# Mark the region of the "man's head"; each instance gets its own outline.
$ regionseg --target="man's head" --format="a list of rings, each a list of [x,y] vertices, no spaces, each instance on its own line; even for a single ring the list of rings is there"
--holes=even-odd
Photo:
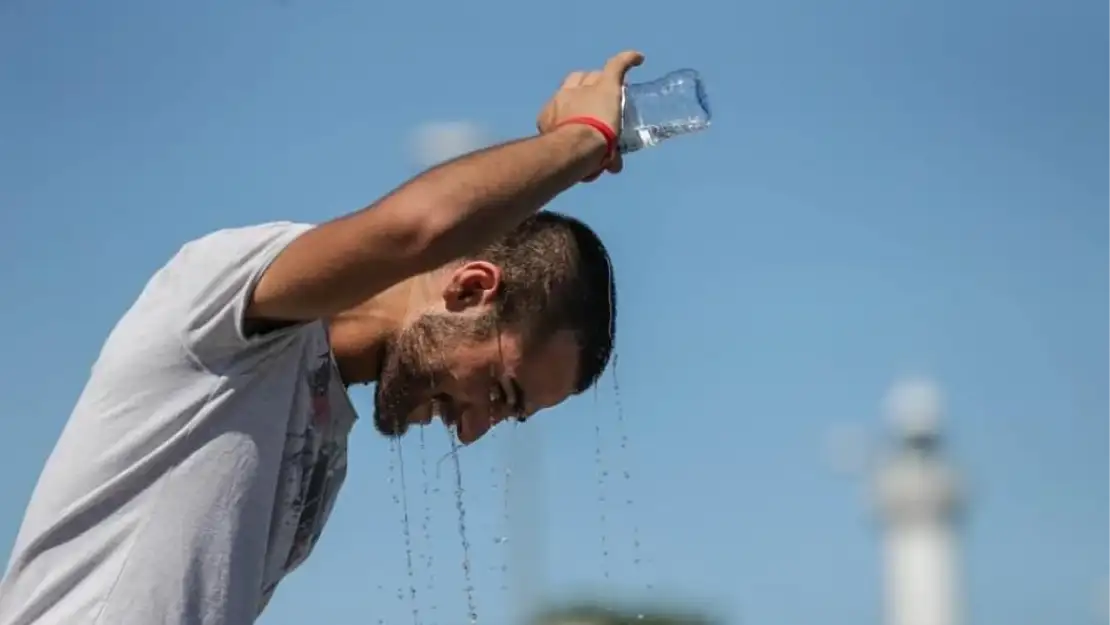
[[[385,353],[375,398],[375,425],[381,433],[392,436],[402,435],[410,423],[427,423],[437,411],[446,423],[454,426],[462,443],[474,442],[496,424],[508,418],[522,419],[590,388],[603,373],[614,347],[616,309],[615,286],[608,253],[594,232],[578,220],[552,212],[541,212],[484,250],[437,272],[432,280],[435,296],[392,340]]]

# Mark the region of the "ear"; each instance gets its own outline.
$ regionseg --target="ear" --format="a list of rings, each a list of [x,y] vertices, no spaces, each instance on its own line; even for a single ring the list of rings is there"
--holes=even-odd
[[[498,294],[501,283],[501,270],[497,265],[484,261],[469,261],[456,268],[450,276],[443,292],[444,303],[447,311],[452,312],[460,312],[472,307],[488,305],[492,305]]]

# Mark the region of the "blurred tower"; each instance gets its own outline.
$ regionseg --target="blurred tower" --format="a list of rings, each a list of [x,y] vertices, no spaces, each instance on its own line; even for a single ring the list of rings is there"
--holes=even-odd
[[[876,502],[883,528],[886,625],[958,625],[962,622],[958,557],[957,531],[963,506],[958,475],[941,454],[940,415],[940,396],[929,381],[914,380],[896,384],[887,398],[887,412],[894,425],[895,437],[893,448],[877,469],[875,484]]]

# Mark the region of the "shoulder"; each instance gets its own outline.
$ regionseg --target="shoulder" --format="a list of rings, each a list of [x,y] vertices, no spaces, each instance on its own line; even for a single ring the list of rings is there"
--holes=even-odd
[[[191,240],[182,246],[175,259],[185,258],[191,260],[196,260],[224,254],[248,254],[253,250],[259,250],[276,245],[287,244],[305,232],[312,229],[315,225],[297,222],[281,221],[254,225],[220,229]]]
[[[251,293],[262,275],[282,250],[298,237],[314,227],[310,224],[290,222],[274,222],[219,230],[187,242],[150,283],[151,297],[165,302],[158,308],[172,313],[186,344],[201,361],[209,364],[233,357],[247,347],[280,343],[278,339],[293,332],[275,332],[265,340],[250,337],[244,328],[244,315]]]

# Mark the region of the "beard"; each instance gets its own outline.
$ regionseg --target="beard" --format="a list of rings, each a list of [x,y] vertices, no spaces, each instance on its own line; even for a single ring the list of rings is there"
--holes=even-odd
[[[375,391],[373,421],[378,433],[395,439],[406,433],[412,422],[413,414],[420,410],[427,410],[430,419],[438,383],[448,377],[447,353],[463,344],[466,340],[487,339],[495,325],[495,318],[492,312],[477,318],[438,313],[423,314],[386,344],[383,363]]]

